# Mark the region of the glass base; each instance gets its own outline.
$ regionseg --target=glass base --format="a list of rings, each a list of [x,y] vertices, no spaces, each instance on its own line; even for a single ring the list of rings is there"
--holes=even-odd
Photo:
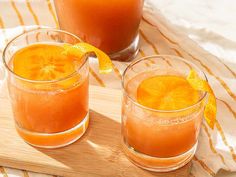
[[[197,147],[197,143],[188,151],[178,156],[167,158],[161,158],[149,156],[136,151],[131,147],[128,146],[124,143],[122,143],[122,147],[124,152],[130,161],[136,165],[137,166],[146,170],[152,171],[155,172],[167,172],[175,170],[180,168],[187,164],[193,157],[195,153]]]
[[[63,132],[53,133],[38,133],[29,131],[24,129],[20,127],[16,124],[16,129],[19,135],[23,138],[25,142],[33,146],[43,148],[49,148],[47,149],[54,148],[58,148],[66,146],[73,143],[79,139],[86,131],[88,127],[89,121],[89,114],[87,114],[83,120],[83,121],[79,123],[79,124],[72,128]]]
[[[139,49],[139,34],[137,34],[137,35],[132,43],[126,48],[120,51],[109,55],[112,60],[123,61],[130,61],[135,58],[138,53]]]

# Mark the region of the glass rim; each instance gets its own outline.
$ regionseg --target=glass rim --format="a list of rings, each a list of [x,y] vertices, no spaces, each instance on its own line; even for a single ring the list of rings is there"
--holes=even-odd
[[[56,32],[66,34],[82,42],[82,40],[77,36],[69,32],[62,30],[54,28],[51,28],[43,27],[41,28],[29,30],[23,33],[16,36],[8,42],[3,51],[2,57],[3,63],[3,64],[9,72],[19,79],[24,81],[32,83],[47,84],[60,82],[68,79],[74,76],[78,73],[76,70],[72,73],[64,77],[58,79],[52,80],[34,80],[25,78],[17,74],[9,67],[7,62],[6,61],[6,52],[12,43],[19,38],[31,33],[43,32],[47,32],[51,31],[52,32]],[[81,65],[77,68],[79,70],[84,66],[87,61],[89,57],[89,54],[85,54],[83,57],[83,61]]]
[[[143,105],[139,103],[128,94],[127,92],[124,84],[125,76],[129,69],[133,66],[140,62],[151,58],[166,57],[172,57],[176,58],[176,59],[184,62],[190,64],[190,65],[195,67],[203,76],[206,81],[208,82],[208,80],[204,72],[195,64],[181,57],[180,57],[173,55],[152,55],[144,57],[143,57],[137,60],[133,61],[127,66],[122,75],[122,79],[121,83],[122,89],[123,94],[124,94],[137,106],[143,109],[154,112],[161,113],[171,113],[182,112],[190,109],[193,108],[201,103],[208,94],[208,93],[204,91],[204,93],[202,97],[195,103],[194,104],[184,108],[171,110],[163,110],[151,108]]]

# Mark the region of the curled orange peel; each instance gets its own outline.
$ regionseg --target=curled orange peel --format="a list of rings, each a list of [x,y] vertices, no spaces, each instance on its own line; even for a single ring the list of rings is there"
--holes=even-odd
[[[214,129],[214,127],[216,120],[217,105],[216,104],[216,98],[214,93],[208,82],[200,78],[196,72],[197,71],[191,70],[187,78],[187,80],[191,86],[195,89],[199,91],[207,92],[208,94],[208,101],[205,107],[204,114],[205,119],[207,123],[211,129]]]
[[[109,57],[109,56],[99,49],[87,43],[82,42],[74,45],[64,44],[64,50],[63,54],[67,55],[71,55],[76,57],[81,58],[86,54],[91,53],[95,53],[96,56],[98,60],[99,64],[99,72],[104,74],[105,73],[110,73],[112,70],[113,66],[110,58]]]

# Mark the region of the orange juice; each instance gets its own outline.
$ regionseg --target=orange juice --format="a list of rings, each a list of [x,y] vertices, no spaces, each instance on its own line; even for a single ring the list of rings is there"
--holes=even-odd
[[[19,50],[12,56],[10,62],[13,67],[13,72],[17,75],[27,80],[26,81],[17,79],[9,80],[9,89],[12,100],[13,111],[18,132],[25,140],[31,144],[38,146],[56,147],[65,144],[82,135],[87,127],[88,123],[88,83],[89,85],[87,62],[81,62],[80,59],[69,56],[63,55],[63,46],[58,45],[43,43],[41,44],[33,44]],[[85,122],[85,127],[77,126]],[[79,69],[82,70],[83,74],[78,72]]]
[[[14,38],[5,48],[3,54],[3,62],[5,67],[8,72],[7,78],[10,98],[12,105],[16,129],[22,138],[28,143],[35,146],[45,148],[56,148],[68,145],[76,141],[84,134],[87,129],[89,122],[88,92],[89,88],[89,56],[95,55],[99,65],[99,72],[103,74],[111,72],[113,64],[107,54],[95,47],[82,41],[76,36],[68,32],[56,29],[48,28],[42,28],[34,30],[28,31]]]
[[[61,29],[64,29],[77,35],[85,41],[92,44],[97,47],[109,54],[113,54],[122,50],[126,48],[133,42],[136,37],[138,33],[138,29],[142,14],[143,0],[105,0],[101,1],[97,0],[54,0],[58,18]]]
[[[181,167],[190,161],[195,153],[198,141],[198,137],[205,107],[205,92],[201,90],[195,89],[192,85],[197,85],[188,79],[189,74],[192,69],[196,70],[199,77],[204,80],[204,76],[195,65],[183,59],[173,56],[156,55],[140,59],[131,63],[124,72],[122,84],[123,88],[122,115],[122,132],[123,140],[122,147],[125,153],[134,164],[147,170],[163,172],[174,170]]]
[[[167,115],[159,113],[149,115],[150,117],[144,121],[141,114],[139,115],[132,111],[124,110],[122,111],[128,111],[126,114],[127,118],[125,124],[127,143],[136,150],[147,155],[162,158],[166,158],[180,155],[188,151],[196,144],[203,113],[203,109],[193,114],[190,112],[173,113],[167,117],[163,117]],[[141,74],[132,79],[127,85],[128,91],[132,94],[136,94],[136,98],[139,103],[153,109],[166,111],[182,109],[195,104],[200,98],[199,92],[192,88],[185,78],[178,76],[156,76],[148,78],[142,81],[135,92],[131,89],[134,82],[141,78],[144,78],[144,74]],[[180,120],[185,115],[185,120]],[[178,124],[178,118],[181,122]]]

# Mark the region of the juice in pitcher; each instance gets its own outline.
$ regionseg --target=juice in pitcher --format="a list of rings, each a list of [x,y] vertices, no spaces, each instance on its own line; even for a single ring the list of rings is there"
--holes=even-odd
[[[85,41],[99,48],[104,51],[110,55],[112,59],[125,60],[130,59],[137,52],[138,48],[138,29],[140,21],[142,16],[143,0],[102,0],[104,1],[96,0],[54,0],[55,5],[59,22],[60,28],[68,31],[77,35]]]

